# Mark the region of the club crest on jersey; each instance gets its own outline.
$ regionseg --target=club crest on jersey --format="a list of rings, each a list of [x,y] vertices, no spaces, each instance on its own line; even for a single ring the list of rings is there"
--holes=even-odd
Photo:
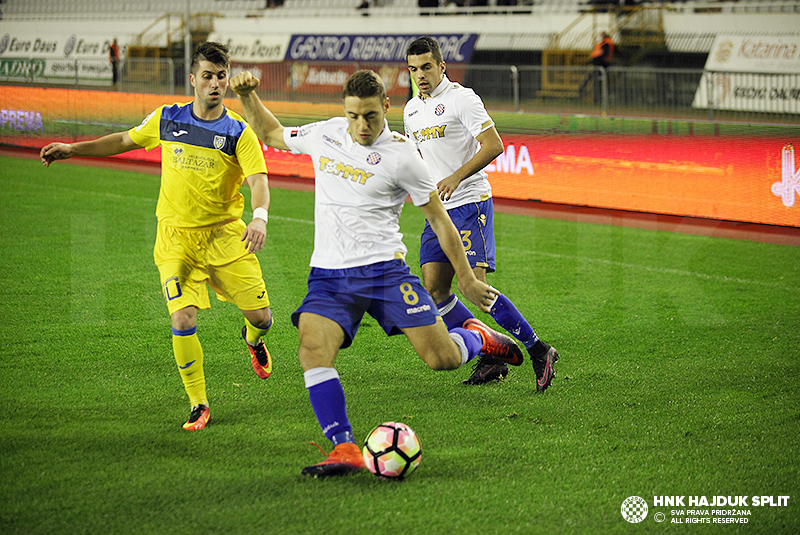
[[[372,152],[367,156],[366,160],[368,164],[373,165],[378,164],[381,160],[381,155],[377,152]]]
[[[440,103],[436,106],[434,111],[435,115],[440,116],[444,113],[445,109],[444,105]]]
[[[363,185],[373,174],[344,163],[321,156],[320,159],[320,170],[332,175],[339,176],[352,181],[357,182]]]
[[[225,143],[225,136],[215,135],[214,137],[213,144],[215,149],[220,150],[224,147]]]

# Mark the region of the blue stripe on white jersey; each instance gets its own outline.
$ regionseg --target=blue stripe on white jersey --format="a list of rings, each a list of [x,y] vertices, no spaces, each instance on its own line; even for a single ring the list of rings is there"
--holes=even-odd
[[[233,118],[225,112],[220,118],[212,121],[207,121],[197,118],[192,111],[192,104],[164,106],[160,123],[160,139],[164,142],[177,142],[215,150],[219,150],[231,156],[235,156],[238,141],[245,128],[245,124]]]

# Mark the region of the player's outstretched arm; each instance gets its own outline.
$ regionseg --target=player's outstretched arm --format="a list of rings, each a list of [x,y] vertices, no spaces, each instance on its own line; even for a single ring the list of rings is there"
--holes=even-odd
[[[40,152],[40,159],[46,168],[54,161],[66,159],[77,156],[104,157],[126,152],[141,147],[130,138],[127,131],[107,135],[94,140],[69,144],[57,142],[51,143],[42,148]]]
[[[431,201],[420,207],[423,213],[437,236],[442,249],[450,261],[456,273],[458,287],[463,295],[483,311],[488,313],[498,294],[493,288],[477,279],[469,264],[460,236],[435,191],[431,196]]]
[[[234,76],[230,81],[230,86],[239,99],[243,107],[245,117],[261,141],[271,147],[288,150],[283,138],[283,126],[273,114],[261,101],[255,92],[255,88],[259,85],[260,81],[249,72],[245,71]]]

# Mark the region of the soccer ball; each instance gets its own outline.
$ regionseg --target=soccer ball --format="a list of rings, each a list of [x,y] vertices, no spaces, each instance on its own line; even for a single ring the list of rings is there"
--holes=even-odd
[[[421,444],[414,431],[406,425],[398,422],[387,422],[376,427],[368,436],[362,450],[363,457],[368,470],[377,476],[384,479],[402,479],[412,473],[420,463],[421,457]]]

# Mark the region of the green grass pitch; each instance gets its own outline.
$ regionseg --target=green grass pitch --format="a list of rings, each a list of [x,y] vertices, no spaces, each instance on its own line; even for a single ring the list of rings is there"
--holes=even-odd
[[[322,459],[310,440],[329,448],[311,409],[296,356],[297,335],[288,318],[304,296],[313,235],[313,194],[274,188],[267,246],[259,255],[276,319],[266,342],[276,360],[272,377],[263,382],[254,375],[240,337],[242,318],[234,306],[216,301],[199,315],[198,332],[204,347],[213,423],[197,434],[180,429],[190,409],[172,357],[170,326],[152,257],[158,177],[58,163],[46,170],[37,161],[2,157],[0,268],[0,534],[395,534],[798,533],[800,526],[800,250],[796,247],[502,214],[496,216],[499,270],[489,281],[511,297],[543,338],[557,347],[562,356],[552,388],[537,395],[531,365],[513,369],[505,382],[472,388],[459,384],[471,370],[429,371],[403,337],[387,338],[372,318],[366,318],[353,346],[336,359],[358,440],[382,421],[400,420],[414,428],[424,445],[421,466],[406,482],[385,482],[365,472],[327,481],[301,477],[300,468]],[[790,495],[786,507],[748,507],[747,524],[688,525],[671,523],[671,507],[653,507],[653,496],[717,496]],[[416,251],[423,218],[410,204],[401,219],[413,271],[418,272]],[[641,524],[626,523],[619,510],[628,496],[643,496],[651,512]],[[656,511],[667,515],[664,524],[653,521]]]

